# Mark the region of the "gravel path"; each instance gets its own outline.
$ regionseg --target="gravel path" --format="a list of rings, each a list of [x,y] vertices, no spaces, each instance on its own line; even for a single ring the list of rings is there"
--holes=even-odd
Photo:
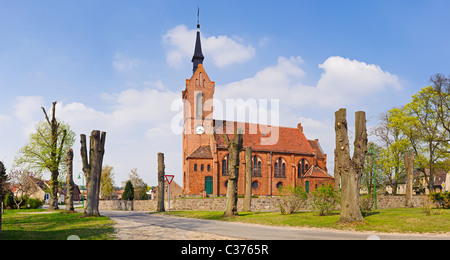
[[[160,219],[155,219],[149,212],[109,211],[102,211],[101,214],[109,217],[116,222],[115,228],[118,240],[233,240],[238,239],[232,237],[203,232],[193,231],[179,228],[169,227],[165,227],[163,221]]]

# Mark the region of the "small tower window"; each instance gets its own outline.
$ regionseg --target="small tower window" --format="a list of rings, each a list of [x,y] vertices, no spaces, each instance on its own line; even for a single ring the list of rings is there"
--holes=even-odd
[[[197,118],[201,118],[203,114],[203,97],[202,92],[199,92],[196,97],[196,103],[195,101],[196,107],[196,112],[195,114]]]

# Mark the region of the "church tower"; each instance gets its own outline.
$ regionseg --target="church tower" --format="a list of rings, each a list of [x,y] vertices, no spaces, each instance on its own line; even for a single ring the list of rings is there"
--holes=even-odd
[[[198,21],[194,54],[192,59],[193,67],[193,74],[190,79],[186,79],[185,89],[182,93],[183,105],[183,162],[184,182],[190,179],[189,176],[193,172],[189,164],[189,158],[195,151],[201,148],[206,148],[210,146],[211,136],[213,132],[213,98],[215,90],[215,82],[211,81],[203,66],[204,57],[202,52],[200,32],[200,25]],[[189,183],[184,183],[183,185],[185,192],[189,192]]]

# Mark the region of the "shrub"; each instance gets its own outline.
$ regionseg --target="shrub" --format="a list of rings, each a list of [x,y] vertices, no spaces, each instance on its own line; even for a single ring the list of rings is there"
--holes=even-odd
[[[282,214],[292,214],[302,209],[306,208],[308,196],[303,187],[299,186],[295,187],[291,186],[288,186],[279,188],[280,202],[279,206]]]
[[[333,210],[335,210],[337,204],[338,204],[340,200],[339,193],[333,189],[335,188],[330,184],[326,184],[316,189],[312,194],[313,201],[312,206],[313,204],[314,209],[318,210],[320,216],[330,215]]]
[[[450,208],[450,193],[448,192],[444,193],[440,192],[435,192],[437,193],[430,193],[428,197],[433,203],[437,204],[439,208]]]
[[[360,210],[363,217],[367,216],[372,210],[373,209],[375,200],[373,195],[372,194],[369,194],[361,196],[360,203]]]
[[[8,192],[5,196],[3,200],[3,205],[4,209],[10,209],[14,208],[15,204],[14,205],[13,194],[10,192]]]
[[[43,206],[43,201],[39,199],[30,198],[26,200],[25,204],[28,209],[35,209],[39,208]]]

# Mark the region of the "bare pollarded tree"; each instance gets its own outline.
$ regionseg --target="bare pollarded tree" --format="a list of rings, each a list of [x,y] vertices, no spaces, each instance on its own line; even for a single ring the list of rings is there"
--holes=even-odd
[[[368,138],[366,126],[366,119],[365,112],[361,111],[356,112],[355,121],[355,138],[353,159],[350,158],[350,154],[346,114],[346,109],[341,109],[335,113],[335,123],[336,139],[335,160],[341,181],[341,210],[339,222],[348,223],[346,222],[364,221],[363,217],[360,210],[359,196],[361,180],[365,158],[367,151],[367,146]]]
[[[81,134],[81,154],[83,167],[83,171],[86,179],[87,195],[86,205],[83,217],[100,216],[99,210],[98,208],[99,204],[100,182],[101,177],[102,167],[103,158],[105,150],[106,132],[102,132],[95,130],[91,132],[90,140],[90,144],[89,157],[88,157],[86,141],[86,135]]]
[[[74,207],[73,199],[74,191],[74,187],[75,187],[73,179],[73,152],[72,148],[67,150],[66,159],[66,164],[67,168],[66,177],[66,187],[65,208],[64,212],[70,213],[75,212]]]
[[[237,208],[237,204],[238,198],[237,194],[239,171],[239,154],[242,149],[243,145],[243,136],[240,129],[236,128],[234,134],[234,138],[230,141],[226,133],[222,134],[229,153],[229,166],[228,170],[227,199],[226,208],[225,212],[223,216],[226,217],[234,216],[238,215]]]

